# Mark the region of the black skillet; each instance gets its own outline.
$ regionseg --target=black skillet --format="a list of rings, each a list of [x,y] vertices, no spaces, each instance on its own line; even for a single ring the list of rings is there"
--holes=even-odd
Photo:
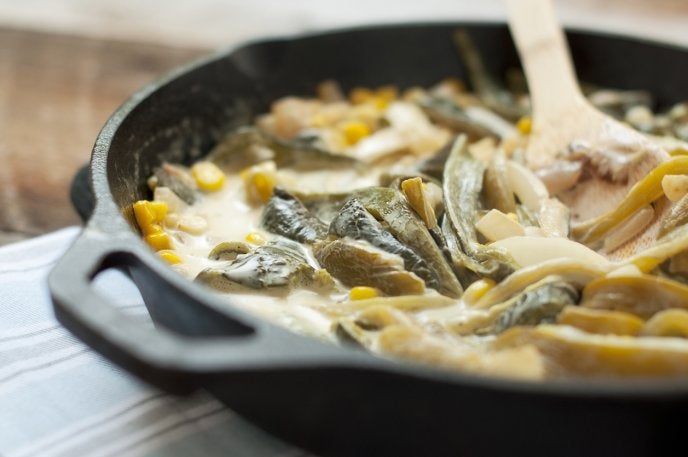
[[[270,101],[288,94],[312,94],[316,82],[332,77],[346,88],[387,84],[428,86],[447,76],[466,76],[451,44],[451,32],[460,25],[468,28],[494,74],[502,74],[518,61],[506,26],[490,24],[421,24],[366,28],[249,44],[190,65],[139,91],[110,118],[97,139],[91,159],[91,185],[96,198],[95,210],[82,234],[52,272],[48,281],[58,319],[70,330],[107,357],[156,386],[177,394],[203,387],[232,408],[271,433],[320,454],[330,456],[464,456],[530,455],[565,456],[662,455],[673,449],[685,449],[684,420],[688,406],[688,382],[684,380],[633,382],[580,380],[554,383],[527,383],[446,372],[411,364],[393,363],[350,349],[331,346],[285,331],[235,309],[220,298],[169,269],[141,241],[130,210],[131,202],[150,197],[144,180],[162,160],[188,163],[204,155],[226,129],[249,121],[254,114],[266,111]],[[688,49],[594,33],[571,32],[568,37],[580,80],[604,86],[652,91],[661,106],[688,98]],[[92,277],[107,268],[126,268],[139,288],[158,329],[141,328],[91,289]]]

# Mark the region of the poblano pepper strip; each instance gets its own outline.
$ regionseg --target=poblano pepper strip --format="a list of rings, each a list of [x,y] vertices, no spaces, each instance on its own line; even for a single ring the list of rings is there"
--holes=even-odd
[[[445,229],[453,231],[461,245],[460,250],[451,254],[459,256],[465,266],[480,275],[499,281],[514,271],[513,262],[504,250],[492,248],[478,242],[476,233],[475,224],[479,208],[479,201],[482,188],[485,165],[471,156],[466,147],[466,136],[460,135],[455,141],[444,169],[443,190],[446,214],[448,218]]]
[[[358,190],[353,193],[355,197],[376,220],[384,222],[386,229],[397,239],[406,245],[427,262],[428,266],[439,279],[438,293],[452,297],[459,297],[464,292],[462,287],[443,254],[422,220],[406,201],[404,197],[399,190],[382,187],[370,187]]]

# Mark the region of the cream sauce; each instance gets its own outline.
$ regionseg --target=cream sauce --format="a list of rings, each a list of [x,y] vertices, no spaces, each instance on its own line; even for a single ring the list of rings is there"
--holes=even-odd
[[[208,254],[218,243],[226,241],[246,241],[248,234],[257,234],[267,242],[276,237],[260,227],[262,206],[248,205],[243,183],[239,174],[229,174],[221,191],[204,194],[191,206],[176,201],[168,206],[177,210],[166,217],[165,229],[173,240],[173,250],[183,260],[171,267],[191,280],[206,268],[220,265],[224,262],[209,259]],[[287,294],[278,292],[254,291],[247,289],[244,293],[220,294],[233,304],[250,313],[302,334],[328,340],[335,340],[332,330],[333,318],[322,311],[324,304],[346,301],[349,290],[339,284],[333,292],[321,293],[304,289],[296,289]],[[379,167],[372,167],[362,172],[347,169],[338,171],[318,170],[305,172],[286,169],[278,170],[278,183],[287,188],[298,189],[302,192],[340,192],[375,185],[383,169]],[[207,229],[199,234],[192,234],[180,229],[180,221],[191,217],[201,217],[207,221]],[[308,248],[309,263],[320,268]],[[171,198],[164,195],[158,199]]]
[[[401,304],[391,305],[400,313],[405,314],[409,325],[401,328],[401,334],[373,332],[367,337],[369,350],[389,357],[415,360],[456,369],[460,368],[502,375],[507,374],[529,378],[542,378],[541,361],[530,352],[517,351],[492,354],[485,345],[493,338],[478,337],[454,330],[483,322],[485,311],[472,309],[459,299],[452,301],[448,299],[439,306],[414,304],[406,310]],[[183,261],[171,266],[177,271],[191,280],[205,268],[221,266],[225,262],[208,259],[209,253],[218,243],[262,238],[266,242],[276,237],[260,227],[263,204],[254,206],[249,204],[241,175],[236,173],[227,175],[224,187],[216,192],[202,194],[193,205],[185,204],[170,192],[156,190],[156,199],[167,202],[170,212],[165,220],[165,230],[172,238],[174,251]],[[349,300],[349,289],[336,281],[336,286],[327,292],[302,289],[287,291],[247,289],[233,293],[216,292],[230,303],[251,314],[298,333],[336,343],[335,324],[343,317],[350,318],[362,309],[358,309],[359,302]],[[348,192],[360,188],[378,185],[382,173],[399,171],[419,158],[400,155],[394,164],[387,163],[356,170],[351,169],[303,171],[281,169],[277,171],[278,184],[288,189],[297,189],[301,192],[324,193]],[[184,220],[203,218],[207,224],[204,230],[192,231],[184,230]],[[316,268],[320,267],[306,245],[308,261]],[[436,291],[428,288],[425,297],[440,297]],[[196,222],[193,227],[203,225]]]

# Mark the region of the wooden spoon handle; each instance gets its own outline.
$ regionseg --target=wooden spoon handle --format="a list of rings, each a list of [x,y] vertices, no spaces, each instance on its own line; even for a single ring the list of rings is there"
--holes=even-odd
[[[584,100],[577,82],[564,34],[558,23],[550,0],[506,0],[509,16],[509,25],[527,78],[535,119],[552,119],[573,104],[578,104]]]

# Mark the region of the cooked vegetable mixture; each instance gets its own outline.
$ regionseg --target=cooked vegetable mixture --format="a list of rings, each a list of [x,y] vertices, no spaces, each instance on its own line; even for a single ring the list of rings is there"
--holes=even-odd
[[[629,173],[609,173],[610,166],[632,166],[633,157],[609,149],[587,153],[573,143],[567,151],[552,151],[557,160],[545,169],[531,169],[524,158],[531,129],[528,98],[520,73],[507,74],[508,90],[487,74],[468,36],[459,34],[456,42],[467,66],[472,93],[457,79],[447,79],[429,88],[354,88],[347,93],[334,81],[321,82],[314,97],[284,97],[251,124],[231,132],[201,161],[190,165],[163,163],[149,179],[153,199],[134,203],[133,210],[146,242],[176,270],[200,283],[227,294],[233,303],[281,325],[318,338],[356,346],[393,359],[403,359],[482,374],[535,379],[590,377],[651,377],[688,375],[688,149],[688,102],[655,115],[649,93],[587,88],[589,100],[597,107],[658,140],[671,156],[634,184],[624,199],[599,210],[595,200],[583,214],[565,204],[580,183],[593,177],[610,181],[628,179]]]

